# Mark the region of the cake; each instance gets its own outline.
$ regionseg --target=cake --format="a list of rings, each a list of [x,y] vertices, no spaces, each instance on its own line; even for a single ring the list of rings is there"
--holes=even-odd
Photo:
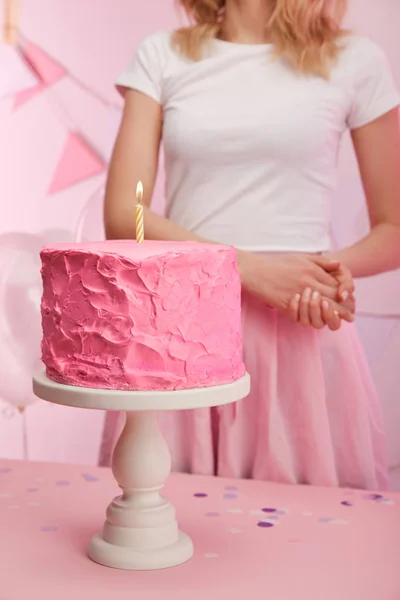
[[[234,248],[211,244],[146,241],[142,244],[127,240],[79,244],[59,244],[45,247],[41,252],[43,289],[41,307],[43,332],[42,357],[48,378],[63,384],[95,388],[125,390],[177,390],[219,385],[234,382],[245,374],[242,356],[241,321],[241,289]]]

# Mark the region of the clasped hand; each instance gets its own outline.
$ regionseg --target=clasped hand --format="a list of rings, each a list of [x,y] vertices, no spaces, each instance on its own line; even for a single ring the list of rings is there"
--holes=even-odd
[[[238,262],[243,288],[269,306],[287,314],[294,322],[320,329],[327,325],[332,331],[340,328],[342,320],[353,322],[355,309],[353,278],[349,270],[338,262],[321,255],[290,254],[277,257],[270,257],[242,251],[238,251]]]

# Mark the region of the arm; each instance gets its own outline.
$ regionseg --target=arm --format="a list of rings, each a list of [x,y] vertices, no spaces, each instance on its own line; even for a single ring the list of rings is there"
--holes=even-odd
[[[331,255],[347,266],[355,277],[365,277],[392,270],[400,267],[400,141],[399,110],[395,109],[363,127],[353,130],[352,136],[366,197],[371,228],[370,233],[358,242]]]
[[[193,240],[204,241],[172,222],[156,214],[150,210],[150,205],[157,173],[162,127],[162,108],[157,102],[149,97],[134,90],[128,90],[125,95],[125,106],[122,120],[110,164],[106,190],[104,210],[104,220],[107,239],[135,239],[135,217],[134,210],[136,185],[139,180],[143,181],[144,191],[143,203],[144,207],[145,239],[170,240],[182,241]]]

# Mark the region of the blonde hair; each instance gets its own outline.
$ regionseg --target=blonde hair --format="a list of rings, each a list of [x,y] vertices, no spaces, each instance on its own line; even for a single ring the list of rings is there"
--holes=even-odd
[[[273,11],[266,25],[268,39],[275,47],[275,56],[285,58],[297,71],[307,74],[317,75],[328,78],[341,50],[339,41],[347,32],[340,27],[347,7],[347,0],[272,0]],[[203,46],[210,40],[218,37],[221,27],[221,22],[226,0],[176,0],[184,10],[193,25],[182,28],[175,32],[172,43],[186,58],[196,61],[201,59]]]

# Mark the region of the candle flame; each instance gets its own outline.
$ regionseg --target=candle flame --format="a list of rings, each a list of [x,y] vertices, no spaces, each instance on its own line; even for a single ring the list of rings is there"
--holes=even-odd
[[[140,204],[142,203],[143,193],[143,185],[141,181],[139,181],[137,185],[136,192],[136,200],[138,204]]]

